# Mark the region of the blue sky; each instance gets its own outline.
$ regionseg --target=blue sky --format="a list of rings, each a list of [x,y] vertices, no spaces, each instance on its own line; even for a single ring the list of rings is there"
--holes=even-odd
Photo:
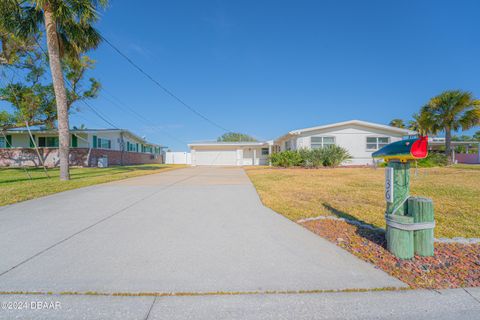
[[[421,0],[399,1],[378,0],[286,1],[142,1],[135,5],[125,0],[113,0],[97,26],[102,34],[166,87],[209,118],[230,130],[248,133],[260,139],[271,139],[294,129],[353,119],[387,123],[393,118],[409,119],[429,98],[447,89],[466,89],[479,96],[480,47],[478,21],[479,1],[427,1]],[[118,126],[146,136],[148,140],[166,145],[175,150],[186,150],[186,142],[215,139],[224,132],[189,111],[154,85],[105,44],[90,55],[98,62],[91,75],[99,79],[105,89],[92,104]],[[89,127],[104,127],[109,126],[80,104],[81,111],[72,116],[72,125],[85,124]],[[110,102],[116,98],[150,120],[148,124]],[[165,135],[165,131],[179,140]]]

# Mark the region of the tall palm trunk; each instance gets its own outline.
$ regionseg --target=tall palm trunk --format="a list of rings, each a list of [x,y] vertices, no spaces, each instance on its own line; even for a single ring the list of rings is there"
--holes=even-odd
[[[44,15],[46,28],[47,48],[48,46],[49,61],[54,89],[56,99],[58,123],[59,141],[60,178],[62,180],[70,180],[69,165],[69,147],[70,143],[69,132],[69,122],[66,92],[60,58],[60,54],[57,31],[55,19],[48,2],[44,9]]]
[[[451,129],[448,127],[446,127],[445,130],[445,152],[449,161],[450,164],[453,163],[452,151],[451,144]]]

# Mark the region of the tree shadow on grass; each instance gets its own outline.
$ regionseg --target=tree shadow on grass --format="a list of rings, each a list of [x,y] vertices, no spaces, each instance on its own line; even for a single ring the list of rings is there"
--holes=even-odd
[[[386,247],[385,231],[376,229],[372,230],[367,227],[359,226],[351,223],[350,221],[356,221],[360,223],[365,226],[369,226],[372,228],[377,228],[377,227],[358,218],[346,212],[340,210],[334,207],[327,203],[322,203],[325,208],[331,213],[336,216],[340,218],[344,218],[346,223],[356,226],[356,234],[364,238],[369,241],[371,241],[381,246]]]

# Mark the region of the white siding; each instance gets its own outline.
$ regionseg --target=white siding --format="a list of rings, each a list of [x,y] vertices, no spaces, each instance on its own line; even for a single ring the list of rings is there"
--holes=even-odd
[[[298,148],[311,148],[311,136],[330,136],[335,138],[335,144],[347,149],[352,157],[352,159],[346,164],[357,165],[373,164],[371,154],[376,150],[367,150],[366,143],[367,137],[388,137],[390,142],[398,141],[402,139],[402,134],[392,133],[392,131],[375,129],[364,126],[352,125],[347,125],[349,126],[338,127],[315,131],[306,132],[300,135],[295,140]]]
[[[97,131],[99,132],[90,133],[89,136],[89,141],[93,148],[93,136],[97,136],[97,139],[106,139],[111,141],[111,149],[109,150],[121,150],[120,141],[120,134],[117,132],[109,132]],[[99,146],[97,143],[97,148],[99,148]]]
[[[268,149],[268,146],[261,147],[253,146],[252,147],[246,146],[192,146],[191,149],[192,165],[234,165],[239,166],[260,165],[264,165],[268,164],[268,155],[262,155],[262,148]]]

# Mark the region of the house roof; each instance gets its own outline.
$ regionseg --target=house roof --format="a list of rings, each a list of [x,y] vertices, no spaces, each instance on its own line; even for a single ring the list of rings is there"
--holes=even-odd
[[[406,129],[399,128],[386,125],[369,122],[358,120],[351,120],[347,121],[318,126],[300,129],[294,130],[288,133],[294,134],[303,133],[303,132],[319,130],[348,125],[356,125],[385,130],[387,130],[398,133],[409,134],[415,134],[416,132]]]
[[[348,121],[340,122],[318,126],[299,129],[290,131],[286,134],[275,140],[280,140],[289,136],[303,134],[301,133],[312,131],[328,129],[342,126],[355,125],[384,130],[390,131],[396,133],[407,135],[413,135],[417,133],[411,130],[394,127],[387,125],[380,124],[358,120],[350,120]]]
[[[121,132],[125,133],[138,140],[145,144],[156,146],[161,146],[161,145],[148,142],[147,140],[137,135],[126,129],[113,129],[105,128],[103,129],[69,129],[70,133],[88,133],[111,132],[117,132],[121,133]],[[54,129],[47,130],[41,129],[29,129],[32,133],[55,134],[59,132]],[[14,129],[6,130],[6,133],[13,134],[28,134],[28,130],[23,128],[18,128]]]
[[[209,141],[206,141],[202,142],[197,142],[188,144],[189,147],[196,146],[261,146],[268,145],[268,142],[227,142]]]

